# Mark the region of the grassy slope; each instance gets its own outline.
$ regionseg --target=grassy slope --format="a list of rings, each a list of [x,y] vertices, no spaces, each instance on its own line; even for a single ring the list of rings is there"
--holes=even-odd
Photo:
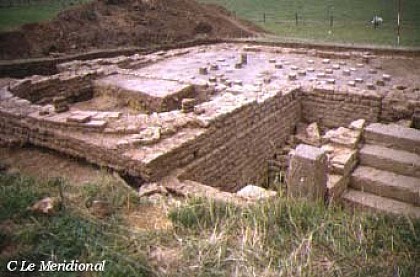
[[[58,1],[54,0],[43,0],[45,1],[34,2],[30,5],[18,5],[10,7],[6,6],[0,7],[0,31],[4,31],[13,29],[19,26],[27,23],[40,22],[48,20],[52,18],[60,11],[73,5],[85,2],[89,2],[89,0],[62,0]]]
[[[89,262],[107,260],[106,272],[97,276],[300,276],[414,276],[419,273],[420,258],[418,250],[420,243],[420,221],[411,221],[407,219],[393,219],[382,216],[370,216],[358,213],[348,214],[339,209],[289,200],[281,197],[246,208],[240,208],[207,200],[192,199],[172,208],[169,217],[174,223],[174,227],[169,229],[142,231],[130,228],[130,222],[124,221],[123,216],[129,198],[131,208],[142,212],[150,202],[138,200],[131,190],[115,182],[104,180],[97,183],[79,184],[76,188],[62,181],[41,182],[25,177],[0,173],[0,276],[7,276],[4,271],[6,262],[12,259],[47,260],[53,258],[58,261],[76,259]],[[45,196],[60,197],[60,186],[65,200],[64,208],[49,216],[34,214],[25,208]],[[107,200],[115,210],[110,217],[102,219],[95,218],[84,207],[83,202],[93,197]],[[154,249],[166,249],[175,250],[176,255],[162,256],[162,260],[156,264],[151,259],[149,252]],[[4,253],[11,245],[15,246],[11,256]],[[163,266],[169,260],[176,260],[167,267]],[[11,226],[12,232],[8,231],[4,226]],[[63,276],[59,273],[44,276]],[[64,276],[76,276],[76,274],[68,274]]]
[[[250,20],[280,36],[329,42],[395,45],[396,41],[396,26],[397,0],[296,0],[267,0],[263,1],[249,0],[198,0],[207,3],[214,3],[222,5],[235,12],[239,16]],[[420,46],[420,1],[414,0],[403,0],[402,5],[402,16],[401,45],[410,46]],[[378,29],[373,29],[368,22],[375,14],[384,17],[384,24]],[[329,14],[334,16],[334,27],[330,28]],[[299,23],[296,27],[295,13],[298,13]],[[266,23],[262,22],[264,12],[266,16]]]

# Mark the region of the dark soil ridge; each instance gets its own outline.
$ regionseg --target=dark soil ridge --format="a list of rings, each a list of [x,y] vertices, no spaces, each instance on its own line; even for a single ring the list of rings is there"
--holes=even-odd
[[[233,18],[229,12],[220,6],[200,4],[193,0],[97,0],[90,3],[72,8],[59,13],[56,18],[46,22],[23,25],[19,30],[0,33],[0,60],[35,58],[43,57],[59,53],[71,54],[87,52],[96,49],[105,49],[121,47],[149,47],[154,45],[167,44],[196,39],[224,38],[258,36],[263,30],[246,21]]]

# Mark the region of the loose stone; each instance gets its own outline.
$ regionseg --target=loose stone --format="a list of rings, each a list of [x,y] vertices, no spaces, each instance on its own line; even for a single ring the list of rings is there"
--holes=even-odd
[[[333,70],[329,68],[328,68],[327,69],[326,68],[324,72],[326,73],[324,74],[333,74]]]
[[[346,76],[350,76],[351,75],[351,71],[348,69],[344,69],[343,71],[343,75]]]
[[[299,70],[298,73],[298,75],[303,76],[307,75],[306,74],[306,71],[304,70]]]
[[[218,70],[219,68],[220,67],[216,64],[212,64],[211,66],[210,64],[210,69],[213,70]]]
[[[290,81],[291,80],[296,80],[297,78],[297,77],[296,73],[289,73],[288,77]]]
[[[374,84],[370,82],[366,84],[366,87],[370,90],[375,90],[376,88]]]
[[[376,83],[376,85],[381,86],[385,86],[385,81],[383,80],[377,80]]]
[[[244,65],[248,63],[248,57],[247,53],[241,53],[240,60],[240,62]]]
[[[383,74],[382,77],[383,80],[386,81],[390,81],[391,79],[391,75],[385,74]]]
[[[199,74],[204,75],[208,74],[208,72],[207,67],[200,67],[199,70]]]
[[[355,81],[349,81],[347,82],[348,86],[355,87],[356,83]]]
[[[232,83],[235,85],[242,86],[243,85],[243,81],[241,80],[236,80]]]

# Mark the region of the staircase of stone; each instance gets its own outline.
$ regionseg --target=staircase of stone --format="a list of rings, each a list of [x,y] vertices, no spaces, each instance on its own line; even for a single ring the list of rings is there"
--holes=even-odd
[[[391,124],[387,125],[378,123],[373,123],[366,127],[363,134],[363,139],[364,143],[359,152],[359,164],[351,174],[349,186],[347,191],[343,193],[342,197],[344,205],[351,208],[358,208],[391,214],[408,216],[414,218],[420,219],[420,130],[398,126]]]

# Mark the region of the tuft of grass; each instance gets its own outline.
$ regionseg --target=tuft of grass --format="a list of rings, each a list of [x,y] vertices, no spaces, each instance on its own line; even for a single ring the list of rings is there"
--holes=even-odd
[[[172,210],[169,217],[174,221],[178,233],[182,233],[186,237],[184,257],[185,264],[182,274],[186,275],[195,274],[200,275],[224,276],[228,275],[245,276],[389,276],[398,271],[399,276],[415,276],[419,271],[420,221],[413,221],[407,218],[392,218],[359,213],[349,214],[337,207],[328,208],[324,206],[291,199],[279,198],[279,199],[262,202],[247,208],[239,208],[202,199],[195,199],[181,207]]]
[[[184,228],[198,228],[196,229],[208,228],[218,224],[225,219],[232,217],[237,214],[239,208],[234,206],[234,205],[223,202],[207,201],[203,199],[199,198],[192,198],[188,203],[188,205],[172,210],[168,215],[171,220]]]
[[[97,182],[89,183],[85,183],[81,188],[81,195],[85,204],[85,205],[89,206],[93,200],[98,200],[108,202],[113,208],[115,210],[126,208],[130,205],[136,206],[141,202],[139,198],[132,188],[125,185],[106,175],[102,175],[102,177]]]

